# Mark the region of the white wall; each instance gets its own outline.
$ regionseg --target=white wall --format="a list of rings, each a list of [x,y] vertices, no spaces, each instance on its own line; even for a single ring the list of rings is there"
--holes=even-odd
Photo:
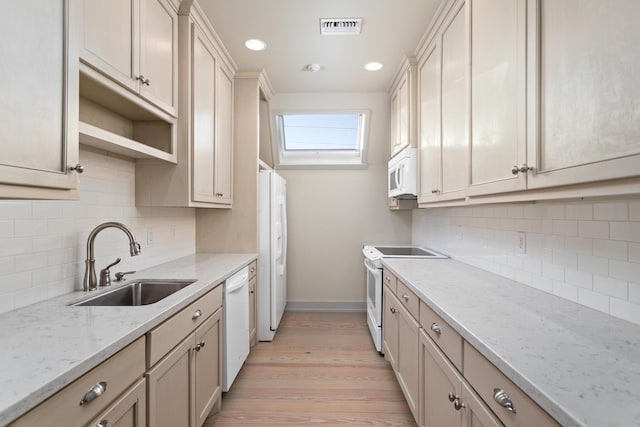
[[[106,221],[122,222],[132,229],[142,247],[142,254],[134,258],[129,255],[128,239],[120,230],[110,229],[101,232],[95,240],[96,271],[120,256],[123,261],[111,270],[112,274],[118,271],[139,270],[195,252],[195,209],[135,208],[135,162],[87,150],[80,150],[80,162],[86,169],[80,177],[80,201],[64,201],[0,200],[0,313],[82,288],[87,236],[94,227]],[[153,243],[147,244],[147,231],[153,231]],[[175,226],[174,236],[170,233]]]
[[[277,171],[287,180],[288,192],[288,293],[289,309],[365,309],[365,273],[361,249],[364,243],[408,243],[411,238],[411,211],[393,212],[387,208],[386,187],[387,162],[389,155],[389,96],[385,93],[333,93],[329,94],[276,94],[269,103],[272,110],[293,108],[308,109],[336,108],[351,109],[370,109],[372,113],[369,133],[368,166],[365,170],[281,170]]]
[[[606,313],[640,324],[640,201],[636,199],[605,200],[498,205],[413,210],[413,243],[442,250],[459,260]],[[518,230],[526,233],[526,254],[518,251]]]

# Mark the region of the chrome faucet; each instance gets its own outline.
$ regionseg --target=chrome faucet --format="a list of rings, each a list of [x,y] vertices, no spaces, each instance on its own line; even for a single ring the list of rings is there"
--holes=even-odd
[[[141,254],[141,248],[131,230],[123,224],[116,222],[106,222],[95,227],[88,236],[87,245],[87,256],[85,262],[85,271],[83,283],[83,287],[84,291],[89,291],[97,289],[97,281],[95,269],[94,248],[94,241],[99,232],[107,228],[117,228],[123,231],[129,239],[130,251],[131,256],[135,256]]]

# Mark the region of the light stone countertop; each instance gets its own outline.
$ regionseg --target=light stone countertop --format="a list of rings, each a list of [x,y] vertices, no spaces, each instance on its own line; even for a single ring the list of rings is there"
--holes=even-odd
[[[67,305],[88,296],[81,291],[44,301],[0,315],[0,426],[18,417],[111,356],[210,290],[221,284],[224,280],[256,258],[256,254],[195,254],[140,271],[131,276],[127,276],[127,282],[137,279],[198,279],[194,283],[154,304],[135,307],[71,307]],[[91,295],[113,289],[116,285],[95,292]]]
[[[383,259],[383,266],[392,272],[471,344],[563,426],[623,427],[640,426],[640,326],[619,319],[454,260],[396,259]]]

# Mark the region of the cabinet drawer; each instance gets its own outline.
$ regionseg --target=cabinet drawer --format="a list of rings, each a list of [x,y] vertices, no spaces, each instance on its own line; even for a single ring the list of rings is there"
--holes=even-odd
[[[112,402],[132,384],[143,375],[145,368],[144,363],[145,345],[144,338],[140,338],[75,381],[22,417],[12,424],[13,427],[25,427],[47,425],[55,426],[74,425],[84,425],[99,415]],[[80,402],[90,389],[101,382],[106,384],[103,394],[86,403],[81,405]]]
[[[504,424],[513,427],[534,426],[538,427],[557,426],[560,425],[505,376],[491,363],[485,358],[472,346],[464,342],[464,373],[465,377],[481,397]],[[497,401],[498,397],[493,397],[502,390],[505,394],[504,398],[511,402],[515,411],[511,411]]]
[[[255,260],[249,264],[248,267],[249,275],[249,279],[256,276],[257,270],[257,260]]]
[[[397,278],[391,273],[388,270],[384,269],[383,272],[383,286],[385,285],[395,294],[396,294],[397,286]]]
[[[175,344],[180,342],[219,308],[222,306],[222,294],[223,286],[220,285],[197,300],[175,315],[151,331],[147,335],[147,367],[149,368],[156,363],[175,346]]]
[[[420,300],[405,284],[398,280],[397,283],[397,290],[396,294],[398,298],[401,303],[411,314],[415,319],[419,319],[419,310]]]
[[[463,341],[461,336],[447,323],[428,306],[424,302],[420,301],[420,324],[425,331],[447,356],[456,368],[462,372],[462,359]]]

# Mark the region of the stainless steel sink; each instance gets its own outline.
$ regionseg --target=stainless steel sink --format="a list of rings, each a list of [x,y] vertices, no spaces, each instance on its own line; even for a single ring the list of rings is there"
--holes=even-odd
[[[77,306],[136,306],[153,304],[180,290],[193,283],[195,280],[137,280],[126,285],[81,301],[70,305]]]

